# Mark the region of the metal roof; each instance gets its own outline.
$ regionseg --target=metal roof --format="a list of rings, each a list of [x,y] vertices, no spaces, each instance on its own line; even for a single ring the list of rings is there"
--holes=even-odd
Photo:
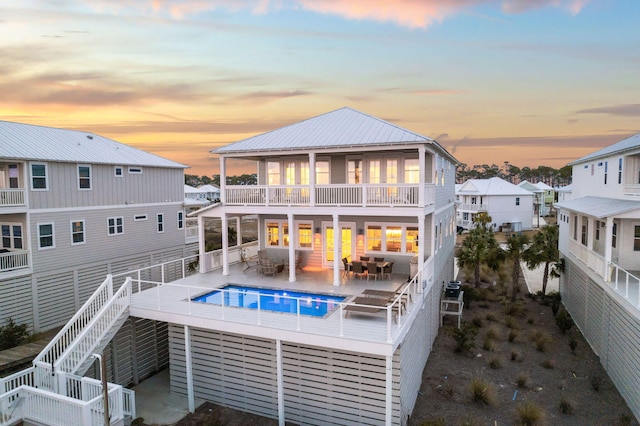
[[[464,182],[460,187],[456,187],[456,193],[472,195],[510,195],[533,196],[533,193],[502,179],[497,177],[486,179],[470,179]]]
[[[367,114],[360,112],[348,107],[344,107],[339,109],[308,119],[213,150],[211,153],[220,154],[259,152],[281,150],[319,149],[364,146],[384,146],[392,144],[423,143],[433,144],[457,162],[453,157],[434,140]]]
[[[592,160],[602,157],[610,156],[610,155],[627,151],[632,150],[640,150],[640,133],[613,144],[587,155],[568,164],[571,165],[569,166]]]
[[[27,124],[4,121],[0,121],[0,158],[8,158],[12,159],[103,164],[144,166],[175,168],[186,168],[187,166],[92,133]]]
[[[615,199],[609,198],[588,196],[581,198],[563,201],[553,204],[558,208],[592,216],[601,219],[607,217],[621,214],[636,210],[640,210],[640,201]]]

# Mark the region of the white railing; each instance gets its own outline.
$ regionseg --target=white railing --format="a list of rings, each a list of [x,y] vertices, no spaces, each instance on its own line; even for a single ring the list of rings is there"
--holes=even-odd
[[[129,306],[131,294],[131,279],[127,278],[121,287],[105,305],[94,319],[73,341],[62,354],[56,360],[53,365],[56,373],[60,371],[67,373],[75,374],[83,363],[92,355],[98,345],[111,329],[127,310]]]
[[[0,207],[7,206],[21,206],[25,205],[25,189],[20,188],[12,189],[8,189],[0,189]]]
[[[105,280],[94,293],[67,323],[33,361],[34,365],[39,366],[53,365],[64,352],[83,331],[87,325],[88,325],[110,300],[113,295],[113,285],[112,276],[109,274]]]
[[[138,269],[111,275],[113,279],[118,279],[130,277],[134,281],[139,283],[145,280],[164,283],[174,281],[198,273],[198,255],[194,255],[183,258],[176,259]]]
[[[0,272],[5,272],[18,269],[29,268],[29,252],[25,250],[13,250],[6,253],[0,253]]]
[[[487,211],[488,207],[486,204],[477,204],[461,203],[459,209],[461,211],[463,210],[468,211]]]
[[[640,278],[632,274],[614,263],[609,263],[609,267],[611,272],[611,282],[609,283],[617,293],[624,297],[629,303],[637,309],[640,309]]]
[[[21,386],[34,386],[34,377],[35,367],[30,367],[0,379],[0,394],[11,391]]]
[[[65,426],[69,425],[98,426],[104,425],[104,404],[101,383],[94,379],[76,377],[68,378],[65,394],[56,394],[43,390],[24,385],[4,394],[0,395],[0,426],[17,424],[20,420],[24,420],[40,424]],[[124,418],[123,403],[123,390],[121,386],[109,383],[108,387],[109,407],[109,414],[112,422],[118,422]]]
[[[420,186],[416,184],[332,184],[330,185],[317,185],[313,187],[305,185],[287,186],[263,185],[242,185],[226,186],[226,205],[259,205],[263,206],[302,205],[311,205],[311,191],[315,191],[315,206],[419,206]],[[424,200],[426,206],[434,203],[435,186],[427,183],[424,188]]]
[[[571,254],[581,261],[588,267],[605,280],[608,280],[605,270],[605,258],[596,252],[592,250],[575,240],[571,239],[569,241],[569,249]]]

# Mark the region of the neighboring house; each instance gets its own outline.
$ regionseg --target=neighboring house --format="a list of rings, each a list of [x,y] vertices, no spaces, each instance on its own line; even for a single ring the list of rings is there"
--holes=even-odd
[[[549,204],[546,203],[547,194],[548,190],[540,185],[541,184],[546,187],[544,183],[540,182],[537,184],[531,183],[525,180],[519,183],[517,186],[531,192],[534,196],[533,208],[533,216],[547,216],[550,211],[551,203],[553,202],[553,198],[550,199]]]
[[[185,197],[184,202],[184,210],[186,219],[185,224],[185,241],[188,243],[197,243],[199,238],[197,219],[192,218],[188,215],[212,203],[207,199],[207,193],[197,188],[184,184],[184,190]]]
[[[556,188],[555,190],[556,198],[555,202],[559,202],[571,199],[572,197],[572,184],[570,184],[565,186]]]
[[[640,366],[637,361],[640,347],[640,133],[572,162],[572,185],[571,198],[557,203],[560,237],[559,246],[564,263],[564,269],[560,282],[562,301],[618,389],[637,418],[640,418]]]
[[[542,216],[548,216],[550,213],[552,208],[555,201],[555,192],[554,188],[550,186],[543,182],[540,181],[535,184],[535,186],[544,191],[542,201],[543,208],[541,209]]]
[[[207,185],[202,185],[197,188],[202,192],[205,193],[205,198],[212,202],[216,202],[220,200],[220,191],[219,187],[216,186],[211,184],[205,184]]]
[[[510,183],[497,177],[486,179],[470,179],[463,183],[456,185],[457,217],[457,229],[472,229],[474,225],[476,216],[480,212],[487,213],[492,219],[491,225],[495,227],[496,231],[502,231],[506,232],[528,230],[532,229],[532,218],[534,196],[531,192]]]
[[[107,274],[126,270],[165,259],[185,256],[183,171],[185,166],[91,133],[0,121],[0,228],[3,236],[0,245],[0,324],[9,318],[28,325],[31,331],[39,332],[64,324],[94,291]]]

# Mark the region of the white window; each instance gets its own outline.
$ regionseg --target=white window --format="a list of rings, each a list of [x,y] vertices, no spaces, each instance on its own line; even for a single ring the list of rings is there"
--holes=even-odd
[[[143,215],[135,215],[134,217],[134,221],[143,221],[148,219],[148,218],[146,214],[141,214]]]
[[[1,233],[2,243],[1,247],[7,249],[23,249],[22,225],[8,223],[0,225],[0,229]]]
[[[418,227],[414,224],[395,224],[391,225],[375,223],[365,223],[365,246],[367,252],[394,253],[417,253],[418,249]]]
[[[404,177],[404,183],[415,184],[419,183],[419,159],[404,159],[404,168],[405,172]]]
[[[160,214],[157,214],[157,232],[160,233],[164,232],[164,218],[162,213],[158,213]]]
[[[634,225],[634,231],[633,250],[636,251],[640,251],[640,225]]]
[[[92,188],[91,175],[91,165],[79,165],[77,170],[78,174],[78,190],[89,190]]]
[[[184,212],[182,211],[178,211],[177,214],[177,221],[178,229],[180,230],[184,229]]]
[[[114,173],[115,177],[123,177],[123,167],[121,166],[115,166],[114,169]]]
[[[111,217],[113,218],[108,218],[108,235],[110,236],[122,234],[124,233],[123,221],[123,217]]]
[[[361,171],[362,163],[360,159],[349,159],[347,166],[348,184],[358,184],[362,183],[361,175]]]
[[[515,200],[515,205],[518,206],[520,205],[520,197],[516,197]]]
[[[47,177],[47,165],[43,163],[31,163],[31,189],[35,191],[38,190],[48,190]]]
[[[330,165],[329,161],[322,160],[315,163],[316,171],[316,184],[321,185],[325,185],[330,184]]]
[[[617,240],[617,223],[615,222],[613,223],[612,232],[612,247],[615,248],[616,248]]]
[[[266,245],[272,247],[290,247],[290,240],[289,225],[287,220],[266,220],[265,225]],[[310,221],[298,222],[294,222],[295,231],[297,234],[295,249],[308,250],[313,249],[313,223]]]
[[[46,223],[37,225],[38,231],[38,245],[39,249],[55,248],[54,241],[54,223]]]
[[[281,183],[280,162],[270,161],[267,164],[267,185],[280,185]]]
[[[128,169],[128,173],[131,174],[142,174],[142,168],[138,167],[129,167]]]
[[[77,220],[75,221],[71,221],[71,245],[85,244],[85,220]]]

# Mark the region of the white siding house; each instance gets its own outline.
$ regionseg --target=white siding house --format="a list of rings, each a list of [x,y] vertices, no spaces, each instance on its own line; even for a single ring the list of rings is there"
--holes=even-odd
[[[456,186],[457,216],[457,229],[472,229],[476,215],[481,212],[487,213],[492,219],[491,225],[497,230],[510,230],[519,231],[532,229],[534,196],[531,192],[510,183],[497,177],[487,179],[470,179],[463,183]]]
[[[572,169],[571,198],[557,203],[560,232],[560,249],[564,262],[564,270],[560,282],[563,303],[595,352],[600,356],[600,361],[635,415],[640,419],[640,365],[638,361],[640,346],[640,139],[639,134],[588,155],[571,163]]]
[[[106,274],[185,255],[183,170],[185,166],[91,133],[0,121],[0,227],[2,235],[0,246],[0,323],[11,317],[15,322],[28,324],[32,331],[42,331],[64,324],[94,291]]]

